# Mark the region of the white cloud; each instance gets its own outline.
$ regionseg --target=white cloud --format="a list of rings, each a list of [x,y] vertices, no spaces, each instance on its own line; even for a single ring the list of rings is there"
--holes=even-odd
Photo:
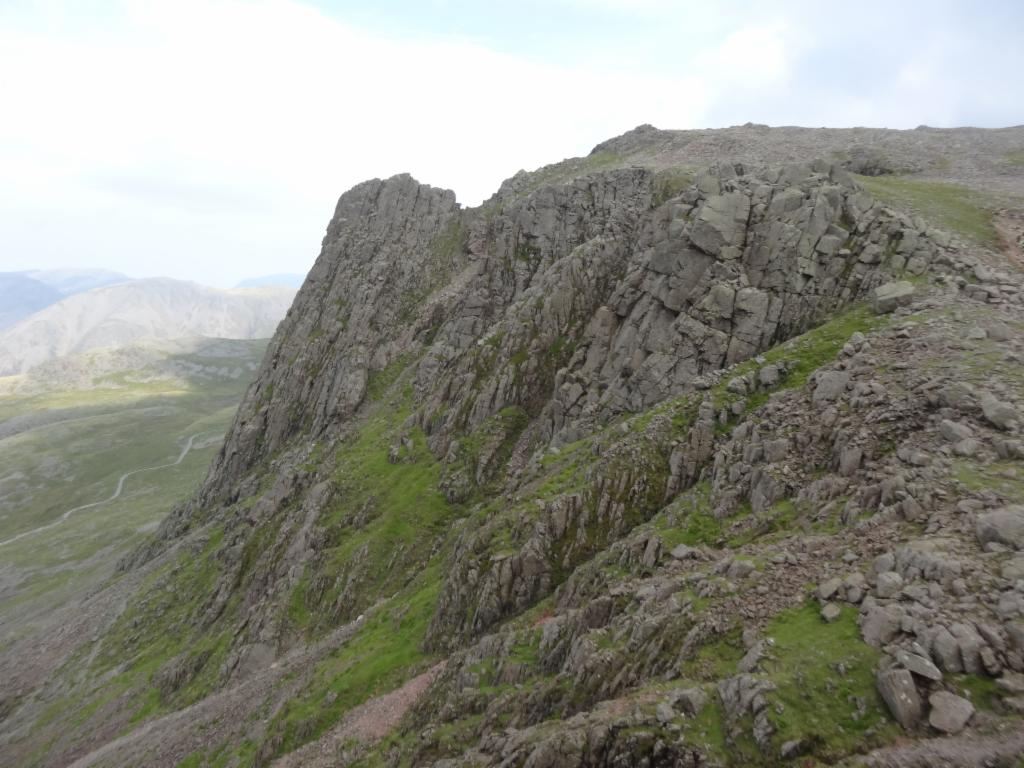
[[[132,272],[166,271],[224,282],[250,271],[278,271],[286,247],[292,264],[309,265],[336,195],[364,178],[409,171],[425,182],[454,188],[465,203],[478,203],[516,170],[584,152],[593,144],[633,126],[636,114],[665,125],[697,125],[703,110],[700,84],[692,78],[635,78],[616,73],[554,67],[495,52],[469,42],[392,40],[355,30],[305,6],[283,0],[196,2],[130,2],[117,30],[71,35],[32,34],[9,27],[0,34],[0,71],[20,73],[5,84],[5,118],[0,125],[0,149],[4,162],[19,160],[22,170],[0,192],[16,208],[64,202],[53,213],[71,216],[89,255]],[[69,261],[82,251],[51,231],[41,257]],[[243,228],[236,237],[254,239],[255,253],[210,259],[233,238],[227,227]],[[208,245],[197,237],[195,215],[223,212],[222,226],[206,220],[201,227],[218,235]],[[18,241],[29,255],[32,233],[10,223],[0,236]],[[170,264],[150,253],[181,249]]]

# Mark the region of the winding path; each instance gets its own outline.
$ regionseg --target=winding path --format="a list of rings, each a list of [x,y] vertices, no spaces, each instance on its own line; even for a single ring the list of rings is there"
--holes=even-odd
[[[43,526],[20,533],[8,539],[0,541],[0,547],[17,541],[21,539],[53,528],[70,518],[73,514],[109,503],[119,498],[123,490],[126,479],[136,474],[176,466],[182,462],[192,448],[194,442],[198,436],[198,433],[189,437],[185,445],[175,461],[165,464],[142,468],[130,471],[121,475],[112,495],[105,499],[76,507],[65,512],[54,521]]]

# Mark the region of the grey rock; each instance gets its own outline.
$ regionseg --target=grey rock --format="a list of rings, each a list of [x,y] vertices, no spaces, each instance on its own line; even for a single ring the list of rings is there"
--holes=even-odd
[[[956,455],[961,456],[968,457],[976,455],[982,447],[977,439],[973,438],[966,438],[956,443],[953,448]]]
[[[817,591],[817,598],[822,602],[827,601],[833,597],[842,585],[842,580],[837,577],[833,577],[819,584]]]
[[[881,598],[891,598],[897,596],[902,588],[903,584],[903,579],[899,574],[893,571],[889,571],[878,574],[876,588],[877,595]]]
[[[888,552],[877,556],[873,562],[872,570],[876,575],[886,571],[892,571],[895,566],[895,554]]]
[[[928,698],[931,709],[929,716],[929,724],[934,728],[945,733],[955,734],[963,730],[974,713],[974,707],[969,700],[945,691],[937,691]]]
[[[940,425],[940,432],[945,439],[950,442],[955,443],[973,436],[973,430],[967,425],[961,422],[952,421],[947,419],[942,421]]]
[[[836,400],[844,393],[850,381],[851,376],[848,371],[826,371],[818,376],[812,399],[815,405],[821,406]]]
[[[734,251],[743,245],[746,227],[750,212],[750,202],[748,197],[741,192],[731,192],[721,195],[713,195],[708,198],[698,215],[691,232],[691,241],[701,250],[711,255],[726,258],[738,256]]]
[[[682,712],[689,717],[694,717],[700,713],[706,705],[708,698],[707,694],[700,688],[694,687],[685,689],[674,691],[669,695],[669,699],[675,708]]]
[[[1013,505],[980,515],[976,523],[976,534],[980,543],[984,545],[994,542],[1020,550],[1024,550],[1024,505]]]
[[[670,556],[677,560],[686,560],[696,558],[699,554],[698,550],[685,544],[679,544],[670,551]]]
[[[656,718],[663,724],[671,723],[676,717],[676,712],[668,702],[660,702],[656,708]]]
[[[801,755],[804,749],[804,743],[800,740],[791,740],[783,743],[780,748],[780,757],[785,760],[789,760]]]
[[[879,314],[889,313],[902,306],[909,304],[915,296],[915,288],[912,283],[905,281],[897,281],[884,284],[875,289],[872,304],[874,311]]]
[[[1020,579],[1024,579],[1024,553],[1019,553],[1004,562],[1001,567],[1001,574],[1003,578],[1011,582],[1015,582]]]
[[[985,328],[987,335],[992,340],[1001,342],[1011,340],[1014,336],[1014,332],[1007,324],[997,321],[986,324]]]
[[[897,662],[904,667],[913,673],[928,680],[937,681],[941,681],[942,677],[941,671],[928,659],[918,654],[902,650],[898,650],[895,656]]]
[[[980,675],[985,673],[982,655],[982,650],[986,647],[983,639],[972,625],[961,622],[951,624],[950,631],[956,640],[964,670],[967,674]]]
[[[861,618],[861,627],[862,635],[866,643],[878,648],[890,642],[901,632],[903,612],[896,605],[882,606],[875,604],[867,607]]]
[[[921,720],[923,713],[923,704],[910,672],[903,669],[891,668],[877,673],[877,689],[893,717],[907,730],[913,729]]]
[[[980,399],[980,404],[983,414],[988,421],[999,429],[1004,430],[1008,429],[1019,420],[1018,414],[1012,406],[998,399],[990,393],[984,393]]]
[[[781,378],[781,373],[778,365],[772,364],[762,366],[758,373],[758,378],[762,387],[769,389],[773,388],[778,385]]]
[[[828,623],[831,623],[837,620],[841,615],[841,608],[836,604],[828,601],[822,608],[820,614],[823,620]]]
[[[963,671],[963,665],[957,640],[945,627],[939,626],[934,631],[931,642],[931,653],[934,660],[940,669],[952,673],[959,673]]]

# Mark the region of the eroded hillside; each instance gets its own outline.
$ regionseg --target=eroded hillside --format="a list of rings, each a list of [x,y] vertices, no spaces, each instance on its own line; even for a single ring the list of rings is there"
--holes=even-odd
[[[1020,435],[1024,387],[1021,265],[991,219],[1010,223],[1024,187],[1009,154],[1024,143],[1024,131],[809,133],[752,126],[719,132],[635,131],[598,147],[591,156],[513,177],[480,208],[461,209],[452,194],[401,176],[363,183],[341,196],[318,260],[273,341],[200,492],[170,514],[154,537],[121,563],[119,581],[3,651],[2,756],[24,765],[364,765],[686,766],[755,764],[1012,765],[1024,748],[1024,447]],[[921,163],[955,141],[964,150],[949,162]],[[880,175],[858,180],[843,167]]]

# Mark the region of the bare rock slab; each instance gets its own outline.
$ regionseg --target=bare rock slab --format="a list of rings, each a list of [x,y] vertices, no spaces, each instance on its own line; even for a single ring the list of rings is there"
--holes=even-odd
[[[974,708],[969,700],[945,691],[937,691],[928,698],[931,709],[929,716],[929,724],[937,730],[951,734],[960,732],[967,724],[974,712]]]
[[[877,687],[880,694],[895,719],[906,729],[912,729],[919,723],[923,714],[923,705],[912,676],[908,670],[893,668],[880,672],[877,677]]]
[[[883,284],[875,289],[873,297],[873,309],[878,314],[890,313],[899,307],[907,305],[913,300],[915,293],[915,288],[913,284],[907,281],[896,281]]]

